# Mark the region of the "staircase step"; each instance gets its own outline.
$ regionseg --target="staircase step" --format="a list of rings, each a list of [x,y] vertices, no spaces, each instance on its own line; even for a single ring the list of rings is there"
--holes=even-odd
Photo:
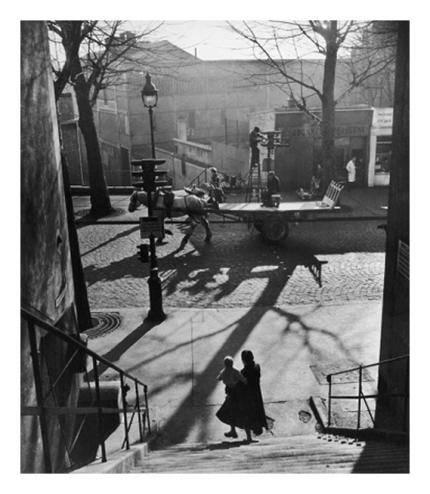
[[[230,473],[234,472],[283,473],[345,473],[352,472],[387,473],[406,473],[409,469],[409,452],[407,447],[389,443],[370,441],[350,444],[340,437],[323,435],[318,437],[314,436],[272,437],[262,439],[258,442],[248,444],[240,442],[225,442],[214,444],[181,444],[161,450],[152,451],[141,464],[132,469],[131,473],[170,473]]]

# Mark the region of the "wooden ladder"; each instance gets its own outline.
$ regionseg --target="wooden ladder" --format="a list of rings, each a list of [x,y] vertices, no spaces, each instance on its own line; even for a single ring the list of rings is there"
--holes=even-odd
[[[261,166],[262,165],[258,164],[254,166],[250,166],[247,185],[245,198],[245,202],[261,201],[262,179],[261,170]]]

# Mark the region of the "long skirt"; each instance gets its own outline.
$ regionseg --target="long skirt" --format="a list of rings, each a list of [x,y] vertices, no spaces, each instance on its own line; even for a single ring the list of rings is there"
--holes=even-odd
[[[247,429],[253,431],[255,435],[259,435],[263,432],[263,428],[270,429],[273,423],[273,419],[266,417],[263,402],[261,396],[260,388],[252,388],[242,385],[238,385],[229,391],[224,402],[216,414],[217,418],[224,423],[242,429]]]

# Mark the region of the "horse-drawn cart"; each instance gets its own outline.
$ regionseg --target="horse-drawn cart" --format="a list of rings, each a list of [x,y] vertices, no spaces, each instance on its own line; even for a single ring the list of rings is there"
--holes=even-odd
[[[319,215],[323,213],[330,213],[341,210],[336,204],[339,198],[343,185],[337,183],[332,180],[323,199],[318,201],[282,202],[276,207],[267,207],[255,202],[241,203],[224,203],[219,205],[219,209],[211,212],[230,218],[236,218],[253,225],[263,236],[267,240],[274,243],[280,242],[288,236],[289,230],[289,223],[312,219],[315,215]]]

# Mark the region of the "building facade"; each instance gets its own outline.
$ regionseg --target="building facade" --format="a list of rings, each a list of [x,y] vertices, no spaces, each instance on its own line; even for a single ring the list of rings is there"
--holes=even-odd
[[[364,106],[353,108],[340,108],[336,110],[335,119],[335,179],[345,181],[346,177],[345,165],[353,155],[357,157],[357,185],[370,187],[389,184],[389,165],[391,153],[392,108],[378,109]],[[321,163],[322,147],[320,126],[303,112],[291,109],[280,110],[269,112],[261,112],[253,115],[250,121],[250,129],[258,125],[262,131],[281,130],[282,141],[289,144],[276,149],[273,166],[285,190],[294,190],[299,187],[308,188],[315,164]],[[263,158],[267,151],[262,146],[260,152]]]
[[[161,49],[150,63],[152,78],[159,91],[158,105],[154,110],[155,138],[157,146],[181,159],[174,138],[212,147],[212,164],[227,174],[246,173],[248,168],[248,137],[250,121],[255,112],[270,112],[275,108],[286,107],[291,90],[303,97],[309,107],[318,107],[320,102],[317,96],[308,89],[294,85],[289,85],[264,62],[256,60],[224,60],[204,61],[167,42],[163,42]],[[147,110],[143,105],[140,94],[143,86],[145,65],[138,50],[134,50],[124,64],[125,71],[115,85],[100,92],[94,111],[107,183],[111,185],[127,185],[131,183],[129,160],[150,157],[150,131]],[[338,60],[335,98],[343,96],[342,105],[349,106],[366,103],[366,93],[362,89],[348,92],[349,68],[343,60]],[[316,87],[322,86],[323,60],[283,60],[290,73],[311,80]],[[72,183],[85,182],[85,174],[76,172],[72,176]],[[153,45],[146,43],[144,50]]]

